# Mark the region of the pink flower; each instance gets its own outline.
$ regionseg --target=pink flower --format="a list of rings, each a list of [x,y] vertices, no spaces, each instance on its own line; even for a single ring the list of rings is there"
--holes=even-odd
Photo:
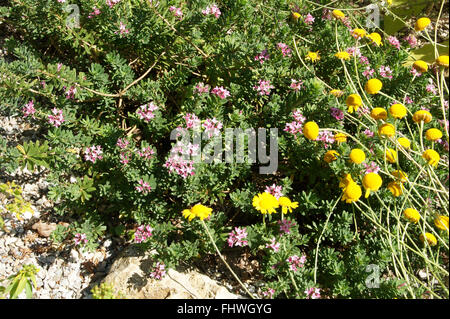
[[[279,220],[278,223],[280,226],[280,232],[284,232],[285,234],[289,234],[292,227],[296,225],[296,223],[292,221],[286,220],[288,219],[282,219],[284,220]]]
[[[169,171],[171,173],[175,172],[175,173],[179,175],[185,179],[189,176],[193,176],[195,173],[193,164],[195,163],[191,160],[185,160],[182,156],[176,155],[174,156],[170,156],[167,160],[164,165]]]
[[[364,172],[366,173],[364,174],[373,173],[378,173],[380,171],[380,167],[376,164],[376,162],[371,161],[370,164],[368,164],[364,162],[363,165],[365,168]]]
[[[364,56],[360,56],[360,63],[363,64],[368,65],[370,64],[368,58]]]
[[[191,128],[198,129],[200,125],[200,121],[198,117],[194,114],[188,113],[184,116],[184,118],[186,122],[186,126],[189,130]]]
[[[216,95],[222,99],[224,99],[229,96],[230,96],[230,92],[226,89],[225,89],[221,86],[222,87],[217,87],[217,86],[210,92],[215,95]]]
[[[416,77],[420,77],[422,74],[421,72],[416,69],[417,68],[412,67],[410,71],[411,74]]]
[[[310,13],[308,13],[305,18],[304,20],[306,24],[310,25],[314,23],[315,19]]]
[[[416,47],[418,43],[417,40],[417,38],[413,35],[408,35],[405,39],[411,47],[412,48]]]
[[[106,4],[111,8],[113,8],[116,4],[120,2],[122,0],[106,0]]]
[[[264,297],[273,298],[273,296],[275,292],[276,291],[272,288],[268,288],[267,291],[262,292],[262,293]]]
[[[100,160],[104,157],[102,156],[103,152],[101,146],[97,145],[96,147],[95,145],[85,149],[84,153],[84,157],[86,161],[90,161],[93,163],[94,163],[98,160]]]
[[[267,50],[265,48],[264,50],[259,53],[259,54],[255,56],[254,60],[260,62],[260,64],[263,64],[265,60],[269,60],[270,57]]]
[[[332,144],[335,142],[334,135],[331,131],[325,130],[321,131],[319,131],[319,134],[316,140],[324,142],[325,145],[324,146],[326,150],[330,145],[328,144]]]
[[[306,298],[309,299],[319,299],[321,297],[320,292],[320,288],[311,288],[307,289],[303,292],[307,295]]]
[[[405,97],[405,103],[408,104],[413,104],[414,102],[407,94]]]
[[[270,84],[270,81],[263,80],[259,80],[258,85],[255,85],[253,88],[257,91],[259,95],[270,95],[270,90],[274,88],[275,87]]]
[[[283,196],[282,190],[282,186],[278,186],[275,184],[274,184],[270,186],[266,186],[265,192],[269,193],[278,199]]]
[[[75,86],[71,86],[65,93],[66,97],[66,99],[75,99],[75,95],[77,91],[77,90]]]
[[[123,36],[123,34],[128,34],[129,32],[129,31],[126,27],[126,25],[122,22],[120,22],[119,31],[116,31],[115,34],[118,34],[120,31],[120,35]]]
[[[365,70],[362,74],[368,79],[370,79],[373,75],[375,71],[375,70],[371,68],[368,65]]]
[[[302,88],[303,82],[304,81],[300,80],[291,79],[291,81],[290,88],[297,92]]]
[[[137,228],[137,229],[134,236],[135,242],[140,243],[141,243],[151,237],[153,229],[148,225],[144,226],[145,225],[142,225]]]
[[[288,56],[289,58],[292,55],[291,50],[285,43],[281,43],[281,42],[277,44],[278,48],[281,49],[283,56],[284,57]]]
[[[276,252],[278,252],[280,247],[280,243],[276,243],[276,239],[274,238],[272,238],[270,244],[266,244],[266,248],[270,248],[274,250]]]
[[[150,277],[158,280],[162,279],[165,275],[166,274],[165,267],[164,263],[157,262],[155,266],[154,270],[150,275]]]
[[[426,91],[430,93],[433,93],[435,96],[437,93],[437,91],[432,79],[430,77],[428,80],[429,84],[426,85]]]
[[[76,235],[75,233],[74,239],[75,245],[78,245],[83,242],[84,244],[88,244],[86,243],[88,242],[86,234],[78,233]]]
[[[137,186],[135,188],[139,193],[148,194],[152,189],[149,183],[146,182],[142,179],[140,179]]]
[[[129,153],[121,152],[120,155],[120,163],[124,164],[122,165],[127,165],[129,163],[130,159],[131,153]]]
[[[24,118],[25,118],[31,115],[34,119],[34,114],[36,111],[34,107],[34,101],[32,100],[30,100],[22,109],[23,114]]]
[[[54,125],[55,127],[59,127],[65,120],[63,116],[63,114],[62,110],[54,108],[52,110],[53,115],[49,115],[48,117],[49,123]]]
[[[361,57],[362,55],[359,48],[357,47],[351,47],[346,49],[346,52],[355,57]]]
[[[214,117],[213,119],[206,119],[202,125],[202,126],[205,130],[205,134],[207,134],[210,139],[212,136],[216,136],[220,135],[220,130],[222,129],[223,125],[223,124]]]
[[[119,148],[124,149],[129,145],[129,141],[125,138],[120,138],[118,139],[116,144]]]
[[[150,146],[148,146],[144,148],[141,150],[143,151],[139,150],[137,152],[139,156],[144,158],[148,160],[148,159],[152,159],[155,152]]]
[[[301,124],[303,124],[306,120],[306,119],[302,114],[300,110],[294,110],[292,115],[295,120]]]
[[[207,7],[206,9],[202,10],[202,14],[207,15],[213,15],[217,18],[219,18],[221,14],[221,12],[217,5],[215,4],[212,5]]]
[[[388,39],[389,44],[390,44],[395,47],[399,50],[400,48],[400,41],[394,36],[389,36]]]
[[[303,124],[297,121],[292,121],[294,122],[286,123],[284,130],[284,131],[288,132],[294,135],[299,134],[297,133],[302,134],[302,130]]]
[[[331,107],[331,114],[336,120],[340,121],[344,119],[344,111],[340,110],[342,109]]]
[[[141,105],[137,111],[136,112],[139,116],[139,118],[144,120],[144,121],[148,123],[149,121],[155,117],[155,115],[153,112],[157,110],[159,107],[152,102],[149,103],[144,105]]]
[[[57,66],[57,71],[58,73],[61,69],[63,65],[62,63],[58,63]]]
[[[169,9],[169,11],[173,12],[174,16],[180,19],[181,21],[183,14],[183,13],[181,9],[182,8],[178,8],[174,6],[170,6]]]
[[[290,264],[289,267],[291,271],[292,269],[295,273],[299,268],[303,267],[306,260],[306,256],[304,255],[301,257],[300,257],[296,255],[292,255],[294,256],[290,256],[286,261]]]
[[[94,11],[89,14],[88,17],[90,19],[97,15],[101,14],[101,11],[97,8],[94,6],[93,9]]]
[[[332,18],[331,11],[325,8],[324,7],[322,11],[322,15],[321,19],[324,20],[331,20]]]
[[[240,247],[246,246],[248,245],[248,241],[246,239],[247,235],[246,228],[242,228],[235,227],[235,228],[230,234],[229,232],[229,236],[227,240],[229,247],[238,246],[242,246]]]
[[[203,82],[198,82],[200,83],[197,83],[194,89],[194,93],[202,94],[206,94],[209,93],[210,87],[209,85],[205,85]]]
[[[387,66],[381,65],[379,69],[379,73],[383,78],[387,78],[391,79],[393,78],[391,74],[392,74],[392,71],[389,66]]]

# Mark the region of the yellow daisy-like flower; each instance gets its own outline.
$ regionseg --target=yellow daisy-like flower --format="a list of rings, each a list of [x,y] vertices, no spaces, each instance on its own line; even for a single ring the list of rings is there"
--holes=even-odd
[[[424,73],[428,71],[428,65],[425,61],[419,60],[418,60],[413,63],[413,68],[422,73]]]
[[[315,62],[319,60],[320,60],[320,58],[319,51],[314,52],[308,51],[306,58],[306,60],[312,60],[310,61]]]
[[[338,144],[342,143],[347,141],[347,135],[343,133],[338,133],[334,135],[334,138],[337,143],[338,141]]]
[[[435,226],[439,229],[441,230],[445,230],[445,231],[449,232],[449,218],[450,217],[441,215],[437,217],[436,217],[434,221]]]
[[[449,56],[447,55],[441,55],[443,56],[439,56],[436,60],[436,64],[438,64],[440,66],[447,68],[449,67]]]
[[[404,183],[408,181],[408,176],[404,171],[400,170],[396,170],[391,173],[394,176],[398,182]]]
[[[394,197],[398,197],[402,195],[403,193],[403,185],[393,181],[388,184],[387,188],[390,190]]]
[[[357,94],[352,94],[348,96],[346,100],[346,104],[348,107],[348,111],[349,113],[353,113],[355,111],[362,105],[362,101],[361,97]]]
[[[337,9],[336,9],[332,11],[332,15],[337,19],[341,20],[345,18],[345,14],[341,11]]]
[[[253,197],[252,205],[259,211],[263,214],[267,214],[276,213],[275,209],[279,207],[279,203],[275,196],[269,193],[265,192],[264,192],[257,195]]]
[[[424,151],[422,155],[423,158],[427,161],[429,165],[436,167],[437,167],[438,164],[440,159],[440,156],[435,150],[431,149],[427,149],[429,150]]]
[[[301,14],[297,12],[292,12],[292,17],[296,22],[301,16]]]
[[[389,113],[395,118],[400,119],[406,116],[407,112],[407,110],[405,106],[397,103],[398,104],[393,104],[389,109]]]
[[[282,212],[283,214],[287,214],[288,212],[292,212],[292,209],[294,209],[298,207],[298,202],[291,202],[291,201],[288,197],[284,197],[284,196],[278,199],[279,204],[282,208]]]
[[[373,94],[378,94],[382,87],[383,86],[381,81],[377,79],[371,79],[367,81],[365,85],[365,90],[368,94],[375,95]]]
[[[387,113],[385,109],[380,107],[376,107],[372,109],[370,115],[373,119],[378,120],[386,120],[387,118]]]
[[[393,125],[389,123],[385,123],[381,125],[380,125],[378,129],[378,133],[380,136],[384,136],[391,137],[395,135],[395,129],[394,125]]]
[[[377,46],[381,46],[383,45],[381,35],[378,33],[375,32],[368,35],[367,34],[367,38],[371,40],[371,43],[373,43],[377,45]]]
[[[394,149],[390,148],[388,148],[385,153],[385,159],[389,162],[393,164],[396,163],[397,159],[397,153]]]
[[[362,191],[360,186],[355,182],[351,182],[344,188],[343,192],[342,201],[346,201],[346,203],[351,203],[359,200],[359,199],[362,195]]]
[[[425,134],[426,139],[433,142],[442,138],[443,134],[442,133],[439,129],[433,128],[431,128],[427,130]]]
[[[319,131],[319,127],[315,122],[311,121],[305,124],[303,128],[303,132],[305,137],[311,140],[316,140],[317,136],[318,138]]]
[[[423,31],[431,22],[431,20],[429,18],[423,17],[419,19],[418,19],[415,24],[415,30],[418,31]]]
[[[418,110],[420,111],[416,111],[413,115],[413,121],[417,123],[419,123],[422,121],[424,121],[424,123],[428,123],[432,120],[432,116],[431,113],[425,110]]]
[[[363,29],[355,28],[352,32],[352,36],[358,39],[360,39],[366,36],[367,34],[367,32]]]
[[[423,243],[426,239],[426,242],[431,246],[435,246],[437,244],[437,240],[435,236],[433,234],[429,233],[425,233],[425,237],[424,234],[421,234],[419,238]]]
[[[350,183],[354,183],[354,181],[349,173],[345,173],[343,178],[340,179],[339,187],[345,189]]]
[[[411,208],[408,208],[403,211],[403,214],[407,220],[413,223],[417,223],[420,219],[421,217],[419,212],[415,209]]]
[[[364,152],[360,149],[352,149],[349,156],[351,161],[356,164],[360,164],[364,161],[366,157]]]
[[[329,92],[329,93],[334,96],[337,97],[341,97],[344,93],[343,91],[336,89],[334,89]]]
[[[405,149],[410,149],[411,144],[410,140],[404,137],[401,137],[397,139],[397,142]]]
[[[365,196],[367,199],[371,191],[374,192],[378,190],[381,186],[382,184],[382,180],[380,176],[376,173],[371,172],[371,173],[366,174],[363,178],[362,184],[366,191]]]
[[[350,55],[349,53],[344,51],[340,51],[335,54],[335,57],[339,58],[337,59],[346,60],[350,60]]]
[[[341,156],[340,155],[337,151],[333,150],[330,150],[326,152],[324,156],[324,161],[328,163],[332,163],[330,162],[337,160],[337,156]]]
[[[192,209],[187,209],[183,210],[182,215],[190,221],[196,217],[200,218],[202,220],[209,217],[212,211],[212,208],[207,207],[201,204],[196,204],[196,205],[191,208]]]

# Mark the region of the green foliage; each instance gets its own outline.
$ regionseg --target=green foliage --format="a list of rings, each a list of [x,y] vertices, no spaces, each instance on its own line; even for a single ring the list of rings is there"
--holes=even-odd
[[[23,265],[21,270],[16,274],[11,276],[7,279],[9,282],[8,286],[4,287],[0,291],[1,295],[5,294],[8,295],[9,299],[15,299],[25,290],[27,299],[32,299],[33,290],[33,286],[37,288],[36,284],[36,280],[35,276],[39,270],[35,265],[29,264],[31,265]]]

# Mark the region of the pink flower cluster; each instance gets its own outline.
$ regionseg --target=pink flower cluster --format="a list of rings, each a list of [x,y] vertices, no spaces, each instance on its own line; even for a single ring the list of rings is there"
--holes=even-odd
[[[129,32],[129,31],[126,27],[126,25],[122,22],[120,22],[119,29],[119,31],[116,31],[115,34],[121,33],[120,34],[122,37],[124,34],[128,34]]]
[[[94,6],[93,9],[94,11],[89,14],[88,17],[90,19],[97,15],[101,14],[101,11],[97,8]]]
[[[381,65],[379,69],[379,74],[384,78],[392,79],[392,71],[389,66],[387,66]]]
[[[417,38],[413,35],[409,35],[404,39],[407,41],[411,48],[412,48],[416,47],[418,43]]]
[[[229,236],[227,240],[229,247],[238,246],[239,246],[243,247],[248,245],[248,241],[246,239],[247,235],[246,228],[242,228],[236,227],[235,228],[230,234],[229,232]]]
[[[182,8],[178,8],[174,6],[170,6],[169,9],[169,11],[173,12],[174,16],[180,19],[181,21],[183,14],[183,13],[181,9]]]
[[[428,80],[429,83],[426,86],[426,91],[435,95],[437,94],[437,91],[432,79],[430,77]]]
[[[131,153],[121,152],[120,155],[120,163],[124,164],[122,165],[127,165],[129,163],[131,155]]]
[[[266,244],[265,248],[270,248],[274,250],[276,252],[278,252],[280,248],[280,243],[277,243],[275,238],[272,238],[270,244]]]
[[[213,15],[217,18],[219,18],[221,14],[219,7],[215,4],[212,5],[207,7],[206,9],[202,10],[202,14],[205,15]]]
[[[63,115],[63,111],[61,109],[53,108],[52,111],[53,114],[49,115],[48,117],[49,123],[56,127],[59,127],[65,120]]]
[[[194,93],[202,94],[206,94],[209,93],[210,87],[210,86],[206,84],[206,85],[202,82],[198,82],[200,83],[197,83],[194,89]]]
[[[152,189],[149,183],[146,182],[142,179],[140,179],[137,186],[135,188],[139,193],[148,194],[151,190]]]
[[[96,160],[100,160],[104,157],[102,156],[103,152],[101,146],[97,145],[96,147],[95,145],[85,149],[84,153],[84,157],[86,161],[90,161],[93,163],[97,162],[96,161]]]
[[[344,111],[338,108],[331,107],[330,111],[332,116],[337,120],[340,121],[344,119]]]
[[[303,292],[306,294],[306,298],[309,299],[319,299],[321,297],[320,292],[320,288],[316,288],[312,287],[312,288],[307,289]]]
[[[139,118],[144,120],[144,121],[148,123],[149,121],[155,117],[155,115],[153,112],[157,110],[158,108],[159,107],[152,102],[149,103],[144,105],[141,105],[137,111],[136,112],[139,116]]]
[[[330,145],[328,144],[332,144],[335,142],[334,135],[331,131],[325,130],[323,131],[319,131],[319,134],[316,140],[318,141],[322,141],[325,145],[324,146],[326,150]]]
[[[259,95],[270,95],[270,90],[274,88],[275,87],[270,84],[270,81],[268,81],[260,79],[257,86],[256,84],[253,88],[257,91]]]
[[[216,136],[220,135],[220,130],[222,129],[223,125],[223,124],[214,117],[215,118],[210,119],[206,119],[202,125],[202,127],[206,130],[204,131],[208,136],[210,139],[212,136]]]
[[[380,168],[375,162],[371,161],[370,164],[364,163],[363,164],[364,168],[365,166],[365,174],[372,173],[378,173],[380,170]]]
[[[34,107],[34,101],[32,100],[30,100],[22,109],[23,114],[24,118],[25,118],[31,115],[34,119],[34,114],[36,111]]]
[[[296,223],[292,221],[286,220],[288,219],[282,219],[284,220],[279,220],[278,223],[280,226],[280,232],[282,232],[286,234],[290,234],[290,230],[294,225],[295,227]]]
[[[176,155],[172,156],[170,156],[167,160],[164,165],[164,167],[168,168],[170,173],[175,172],[184,178],[187,178],[188,176],[192,176],[195,174],[194,170],[193,161],[191,160],[185,160],[182,156]]]
[[[198,117],[195,114],[187,113],[184,117],[186,124],[186,128],[189,129],[191,128],[196,129],[200,127],[200,121]]]
[[[282,190],[282,186],[278,186],[275,184],[274,184],[270,186],[266,186],[265,192],[269,193],[275,197],[276,197],[277,200],[281,197],[283,196]]]
[[[221,86],[219,87],[216,86],[216,87],[212,89],[211,93],[217,96],[222,99],[224,99],[230,96],[230,92],[226,89]]]
[[[65,93],[66,99],[75,99],[75,95],[77,91],[77,90],[75,86],[71,86]]]
[[[302,134],[303,123],[307,120],[306,119],[301,113],[298,109],[293,112],[294,121],[286,124],[284,131],[288,132],[294,135],[298,134],[298,133]]]
[[[123,138],[118,138],[116,145],[121,149],[125,149],[129,144],[130,142],[125,138],[121,139]]]
[[[137,152],[139,156],[148,160],[148,159],[152,159],[155,152],[150,146],[148,146],[142,149],[143,150],[138,150]]]
[[[122,0],[106,0],[106,4],[111,8],[112,8]]]
[[[312,25],[314,23],[315,19],[310,13],[308,13],[305,18],[304,21],[307,25]]]
[[[368,138],[372,138],[374,136],[374,132],[369,129],[365,129],[363,132],[363,134],[365,134]]]
[[[297,92],[302,88],[303,82],[304,81],[300,80],[291,79],[291,81],[290,88]]]
[[[273,296],[275,292],[276,291],[272,288],[268,288],[267,291],[262,292],[262,293],[264,297],[273,298]]]
[[[286,56],[290,57],[292,55],[291,50],[288,45],[287,45],[284,43],[281,42],[277,44],[277,47],[282,50],[281,51],[283,55],[283,57],[287,57]]]
[[[76,235],[75,233],[74,239],[75,245],[79,245],[81,243],[87,244],[88,241],[87,238],[86,234],[78,233]]]
[[[292,255],[294,256],[291,256],[286,260],[289,264],[290,271],[291,270],[295,272],[299,269],[297,268],[301,268],[303,267],[306,260],[306,256],[304,255],[301,257],[300,257],[296,255]]]
[[[267,50],[265,49],[262,51],[257,55],[254,58],[255,61],[259,61],[261,65],[262,63],[263,65],[264,61],[269,60],[270,57]]]
[[[370,79],[373,75],[375,72],[375,70],[369,66],[367,66],[365,70],[364,70],[362,74],[368,79]]]
[[[399,50],[400,48],[400,41],[394,36],[389,36],[388,39],[389,44],[395,47]]]
[[[164,263],[157,262],[155,266],[154,270],[150,275],[150,277],[158,280],[162,279],[165,275],[166,274],[165,267]]]
[[[145,225],[141,225],[136,230],[134,238],[136,243],[141,243],[151,237],[153,229],[148,225],[144,226]]]

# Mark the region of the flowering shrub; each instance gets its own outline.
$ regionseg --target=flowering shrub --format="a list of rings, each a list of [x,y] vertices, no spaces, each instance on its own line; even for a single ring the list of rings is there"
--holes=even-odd
[[[192,260],[216,252],[241,283],[221,254],[224,248],[244,250],[259,258],[265,285],[253,298],[448,298],[448,145],[448,54],[441,53],[432,35],[437,18],[407,26],[409,36],[404,39],[376,27],[366,28],[366,8],[347,11],[348,1],[337,1],[329,8],[325,2],[272,0],[261,3],[246,0],[200,1],[83,1],[80,5],[80,27],[68,26],[68,1],[11,0],[9,6],[0,7],[0,21],[14,31],[4,40],[8,55],[0,60],[0,110],[42,128],[41,143],[8,145],[0,140],[1,169],[12,172],[20,166],[48,167],[49,198],[55,202],[55,212],[79,221],[67,227],[58,227],[51,238],[94,249],[105,231],[123,236],[145,249],[155,250],[157,260],[150,271],[154,279],[161,279],[168,268],[174,267],[182,260]],[[276,173],[260,175],[249,142],[242,157],[224,163],[222,156],[213,157],[210,141],[221,141],[227,128],[278,128]],[[412,47],[417,46],[417,39],[431,43],[436,50],[434,60],[405,64]],[[392,13],[387,1],[374,1],[386,15]],[[202,133],[202,138],[186,141],[183,137]],[[426,279],[417,275],[424,270]]]

